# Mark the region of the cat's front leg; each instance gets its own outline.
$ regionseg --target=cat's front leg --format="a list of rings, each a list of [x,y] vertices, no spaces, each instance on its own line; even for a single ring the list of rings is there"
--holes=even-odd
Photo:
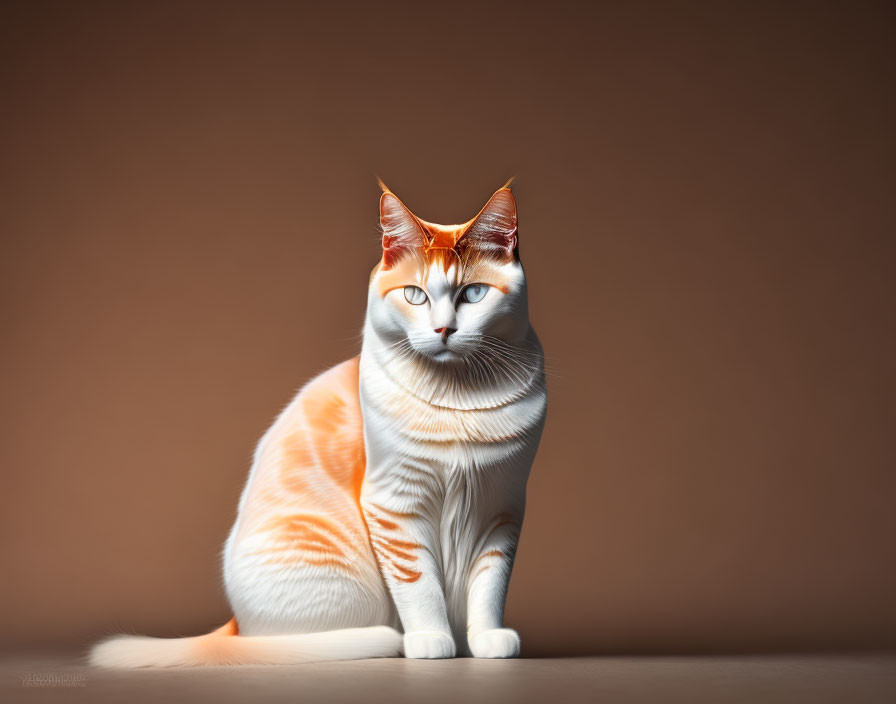
[[[397,502],[385,492],[365,491],[361,503],[376,558],[396,606],[405,632],[404,643],[404,657],[429,659],[452,658],[456,653],[456,647],[449,624],[439,559],[436,523],[423,503]]]
[[[486,540],[471,564],[468,580],[467,638],[470,651],[476,658],[516,658],[520,651],[520,639],[515,630],[503,627],[504,610],[508,586],[519,535],[521,520],[509,514],[504,514],[495,518],[487,534]]]

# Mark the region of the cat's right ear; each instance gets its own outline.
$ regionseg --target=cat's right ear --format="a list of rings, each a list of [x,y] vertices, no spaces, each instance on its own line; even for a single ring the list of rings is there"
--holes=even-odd
[[[389,191],[385,191],[380,198],[380,223],[383,234],[382,238],[383,258],[386,268],[393,266],[401,257],[420,249],[426,244],[426,237],[423,228],[417,219],[396,196]]]

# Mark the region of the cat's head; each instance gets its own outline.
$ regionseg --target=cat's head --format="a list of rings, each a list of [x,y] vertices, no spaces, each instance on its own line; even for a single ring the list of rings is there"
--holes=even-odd
[[[427,222],[414,215],[385,185],[380,201],[380,221],[382,229],[382,257],[371,277],[367,319],[383,343],[402,346],[438,363],[461,359],[488,345],[518,344],[526,337],[529,327],[526,283],[518,252],[517,211],[515,199],[508,187],[499,189],[474,218],[461,225],[439,225]]]

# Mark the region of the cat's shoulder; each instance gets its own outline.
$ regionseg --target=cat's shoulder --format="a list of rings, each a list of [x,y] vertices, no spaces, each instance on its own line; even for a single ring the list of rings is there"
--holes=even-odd
[[[298,422],[305,424],[311,421],[311,425],[318,425],[315,421],[348,415],[353,416],[360,415],[359,384],[359,357],[356,356],[324,371],[307,381],[298,391],[270,430],[275,432],[283,426],[291,426]]]
[[[322,372],[308,381],[298,392],[295,400],[311,401],[315,400],[327,404],[340,400],[357,402],[359,381],[359,365],[360,357],[357,356],[338,364]]]

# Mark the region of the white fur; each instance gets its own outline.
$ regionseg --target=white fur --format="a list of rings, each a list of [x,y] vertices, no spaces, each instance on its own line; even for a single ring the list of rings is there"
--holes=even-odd
[[[519,654],[519,638],[512,630],[502,628],[504,601],[525,504],[525,486],[543,426],[546,403],[541,347],[528,322],[525,283],[521,267],[515,262],[505,265],[511,284],[506,294],[492,288],[482,302],[449,308],[458,286],[454,273],[434,266],[425,276],[429,307],[415,306],[409,324],[400,289],[381,298],[371,286],[361,363],[361,391],[367,463],[361,506],[375,505],[421,517],[404,525],[409,537],[425,546],[421,579],[410,584],[385,578],[405,630],[406,657],[451,657],[455,650],[444,645],[450,637],[460,652],[482,657],[513,657]],[[496,330],[514,332],[516,337],[501,337],[508,350],[519,349],[520,363],[509,369],[496,364],[466,365],[461,354],[466,349],[475,349],[479,338]],[[472,569],[483,565],[481,555],[500,549],[504,558],[486,557],[490,569],[475,575]],[[446,342],[435,331],[447,323],[458,329]],[[458,357],[442,363],[445,347],[459,349]],[[500,516],[512,516],[514,525],[501,524]]]

